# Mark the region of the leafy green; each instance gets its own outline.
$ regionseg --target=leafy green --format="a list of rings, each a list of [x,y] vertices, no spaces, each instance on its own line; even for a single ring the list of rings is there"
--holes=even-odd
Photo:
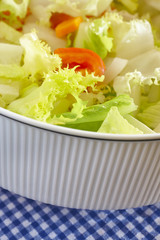
[[[150,106],[146,108],[145,108],[143,112],[137,114],[137,118],[142,122],[152,129],[156,128],[160,123],[160,101],[156,102],[158,103],[153,104]]]
[[[5,107],[6,105],[10,103],[14,100],[19,96],[19,90],[18,86],[13,86],[10,84],[11,85],[4,84],[0,84],[0,106]]]
[[[74,121],[75,122],[68,123],[64,126],[68,127],[85,130],[92,131],[97,131],[106,117],[111,107],[116,106],[121,114],[124,115],[131,112],[136,110],[138,108],[137,107],[134,103],[132,98],[131,98],[127,95],[122,95],[112,99],[101,104],[94,105],[89,107],[85,108],[82,113],[83,116],[80,118]]]
[[[130,59],[138,55],[150,50],[154,48],[154,40],[151,26],[149,22],[147,20],[135,19],[129,21],[123,20],[123,18],[120,14],[113,12],[107,12],[105,15],[105,19],[110,22],[111,33],[111,37],[113,38],[113,46],[112,52],[114,52],[116,56],[122,58],[126,59]]]
[[[85,15],[98,16],[104,12],[109,6],[112,1],[113,0],[105,0],[107,1],[99,0],[89,0],[91,1],[81,0],[76,1],[68,0],[60,0],[62,1],[56,0],[51,0],[51,5],[48,7],[53,10],[51,11],[54,12],[62,12],[68,14],[72,16],[77,16],[81,15],[81,16]]]
[[[24,18],[26,15],[30,0],[22,0],[20,3],[15,1],[16,0],[1,0],[0,5],[0,12],[8,11],[15,16],[17,16],[21,18]]]
[[[0,43],[0,64],[9,64],[20,65],[21,63],[21,62],[23,51],[22,47],[18,45],[5,43]]]
[[[142,134],[144,133],[137,128],[132,125],[121,115],[116,106],[113,107],[112,106],[109,112],[108,111],[107,117],[106,117],[98,131],[99,132],[105,133],[122,134]]]
[[[156,133],[140,121],[134,117],[129,114],[126,115],[124,115],[124,117],[130,124],[136,128],[137,128],[145,134],[151,134]]]
[[[2,21],[0,21],[0,39],[4,40],[2,41],[7,41],[11,43],[18,44],[19,44],[19,40],[22,35],[22,33],[21,33],[13,28],[13,27],[10,26],[6,23]]]
[[[133,13],[134,12],[137,10],[138,6],[138,0],[117,0],[117,2],[119,2],[124,6],[125,6],[126,9]]]
[[[20,43],[22,47],[24,50],[24,62],[23,67],[24,71],[34,79],[42,78],[43,74],[49,72],[47,71],[58,69],[61,65],[61,60],[58,55],[53,54],[51,51],[50,47],[44,42],[40,40],[35,32],[30,32],[32,33],[24,34],[20,39]]]
[[[103,81],[103,77],[97,77],[92,74],[88,74],[84,76],[79,72],[76,73],[74,68],[72,69],[65,68],[64,70],[59,67],[58,71],[50,71],[44,75],[44,79],[42,84],[31,91],[28,95],[25,92],[25,96],[14,101],[8,106],[8,109],[17,113],[42,121],[51,122],[55,124],[62,124],[68,120],[68,115],[69,113],[69,121],[73,121],[79,117],[81,117],[81,113],[86,106],[86,103],[82,101],[79,97],[80,93],[86,90],[88,86],[94,89],[94,85],[99,81]],[[69,112],[65,115],[61,116],[64,112]]]
[[[159,99],[160,95],[160,85],[159,87],[160,79],[160,69],[155,69],[153,75],[149,76],[143,76],[141,72],[137,71],[127,73],[123,76],[119,76],[114,79],[113,87],[118,95],[124,94],[128,94],[129,96],[133,98],[134,102],[140,107],[138,108],[143,108],[143,104],[144,98],[146,103],[151,102],[156,101]],[[156,92],[155,88],[157,88]]]
[[[22,27],[23,23],[22,24],[21,19],[25,18],[29,5],[30,0],[23,0],[19,1],[11,0],[1,0],[0,3],[0,19],[5,19],[6,22],[10,25],[16,27],[14,28],[18,28]]]
[[[85,48],[89,49],[95,52],[103,59],[106,57],[107,53],[111,51],[113,45],[112,43],[112,39],[109,35],[109,33],[110,23],[103,18],[99,18],[89,22],[85,22],[81,23],[77,33],[74,40],[73,45],[74,47]]]

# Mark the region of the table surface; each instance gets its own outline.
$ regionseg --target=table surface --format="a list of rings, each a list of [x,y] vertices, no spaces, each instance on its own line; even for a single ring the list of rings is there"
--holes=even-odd
[[[80,210],[54,206],[25,198],[10,192],[4,189],[0,188],[0,240],[10,240],[25,239],[29,240],[31,239],[38,240],[45,239],[49,240],[52,239],[59,240],[57,239],[82,240],[105,240],[103,239],[111,240],[115,240],[119,239],[123,240],[132,239],[149,239],[160,240],[160,203],[139,208],[120,210],[104,211]]]

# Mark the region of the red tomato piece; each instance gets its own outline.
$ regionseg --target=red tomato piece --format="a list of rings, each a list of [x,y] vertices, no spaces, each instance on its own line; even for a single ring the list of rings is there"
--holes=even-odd
[[[79,48],[70,47],[72,48],[59,48],[54,51],[54,53],[59,55],[62,60],[62,67],[64,68],[68,66],[70,67],[68,68],[74,68],[72,67],[78,66],[76,70],[79,71],[81,71],[84,76],[86,70],[90,73],[95,72],[93,73],[97,76],[100,76],[104,74],[105,70],[105,65],[103,61],[99,55],[91,50],[87,49]]]

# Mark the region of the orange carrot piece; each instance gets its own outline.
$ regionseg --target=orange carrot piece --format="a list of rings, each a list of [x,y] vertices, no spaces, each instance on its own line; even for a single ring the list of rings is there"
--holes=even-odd
[[[70,33],[71,33],[75,31],[79,28],[80,23],[83,21],[82,17],[74,17],[74,18],[61,22],[63,23],[58,24],[56,28],[55,27],[56,35],[57,37],[61,38],[65,36]]]

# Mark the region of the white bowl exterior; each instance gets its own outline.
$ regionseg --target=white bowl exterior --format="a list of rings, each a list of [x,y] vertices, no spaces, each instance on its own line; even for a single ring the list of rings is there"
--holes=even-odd
[[[59,133],[26,124],[10,118],[0,115],[0,186],[13,192],[32,199],[51,204],[66,207],[90,209],[122,209],[132,207],[137,207],[155,203],[160,201],[160,140],[151,141],[117,141],[86,138]]]

